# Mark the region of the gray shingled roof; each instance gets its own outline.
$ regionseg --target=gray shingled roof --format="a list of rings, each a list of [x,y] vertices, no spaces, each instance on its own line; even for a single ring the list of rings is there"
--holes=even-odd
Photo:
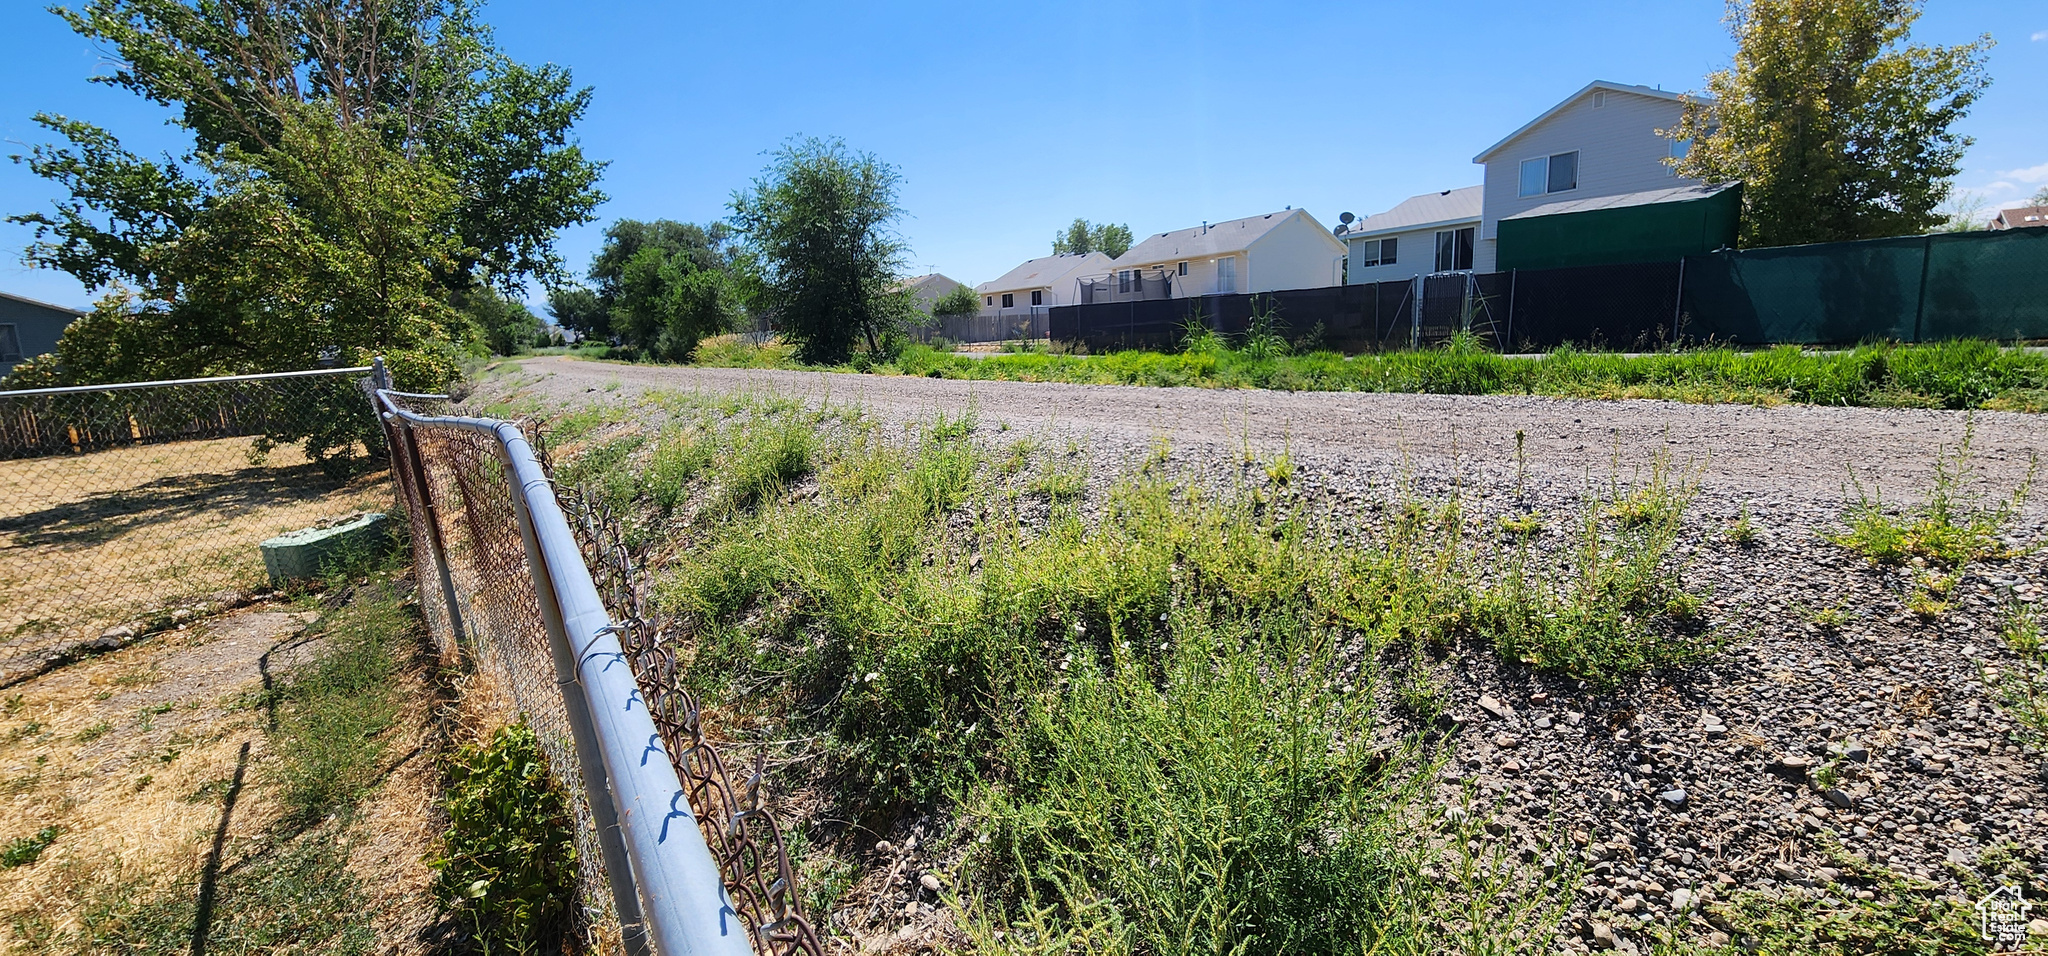
[[[1117,264],[1126,266],[1219,256],[1244,250],[1279,224],[1296,215],[1307,215],[1303,209],[1293,209],[1217,223],[1148,236],[1115,260]]]
[[[1430,225],[1480,220],[1482,211],[1484,185],[1475,185],[1411,197],[1385,212],[1366,217],[1353,223],[1347,231],[1338,237],[1347,241],[1375,234],[1381,235]]]
[[[1728,184],[1716,185],[1690,185],[1625,194],[1594,197],[1549,203],[1504,219],[1515,220],[1596,210],[1705,199],[1732,187]]]
[[[1062,254],[1031,259],[1014,268],[999,278],[976,286],[976,292],[982,294],[1052,287],[1062,280],[1085,270],[1089,273],[1108,271],[1113,260],[1104,253],[1091,252],[1084,254]]]

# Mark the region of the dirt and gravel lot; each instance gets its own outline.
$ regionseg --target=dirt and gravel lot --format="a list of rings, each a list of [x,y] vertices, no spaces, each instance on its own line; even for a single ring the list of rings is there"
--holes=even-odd
[[[1519,396],[1449,396],[1232,390],[990,382],[764,370],[637,366],[547,356],[518,363],[527,374],[540,377],[532,391],[556,401],[624,397],[649,389],[711,390],[756,389],[862,406],[877,419],[911,421],[974,404],[984,422],[1143,449],[1162,436],[1190,456],[1205,448],[1231,454],[1247,443],[1264,452],[1287,447],[1302,462],[1329,460],[1381,467],[1411,464],[1417,474],[1449,468],[1491,476],[1513,472],[1519,432],[1529,470],[1567,479],[1645,466],[1661,451],[1701,464],[1702,490],[1718,495],[1779,497],[1821,506],[1842,501],[1849,467],[1890,494],[1917,490],[1929,483],[1936,447],[1962,438],[1962,413],[1789,405],[1771,408],[1650,401],[1591,401]],[[2048,455],[2048,420],[2027,414],[1982,412],[1974,414],[1979,465],[1989,485],[2010,489],[2025,476],[2031,455]]]
[[[1451,759],[1440,785],[1445,802],[1470,794],[1500,815],[1494,838],[1518,844],[1527,860],[1571,853],[1586,869],[1567,942],[1573,949],[1649,949],[1648,925],[1669,922],[1709,946],[1729,941],[1701,904],[1751,891],[1883,902],[1894,880],[1913,884],[1934,906],[1968,909],[1973,891],[2024,869],[2038,886],[2048,875],[2048,763],[2001,703],[1999,686],[2022,661],[1999,635],[2011,607],[2048,607],[2048,513],[2037,497],[2019,504],[2001,532],[2010,556],[1973,563],[1960,572],[1945,610],[1929,618],[1909,611],[1914,569],[1878,566],[1828,541],[1863,488],[1896,503],[1918,503],[1933,485],[1938,452],[1975,433],[1961,492],[2009,502],[2048,447],[2048,420],[2028,415],[1788,406],[1766,408],[1532,398],[1265,392],[961,381],[797,372],[629,366],[552,358],[528,360],[483,385],[477,397],[557,406],[620,402],[647,390],[763,391],[860,406],[886,424],[974,407],[984,435],[1032,435],[1077,448],[1091,460],[1097,489],[1149,457],[1199,481],[1259,481],[1249,457],[1291,456],[1298,505],[1337,525],[1368,522],[1396,496],[1459,494],[1479,534],[1505,517],[1535,512],[1556,535],[1598,490],[1639,481],[1661,462],[1699,483],[1679,549],[1686,585],[1705,600],[1707,626],[1728,645],[1704,665],[1653,675],[1604,693],[1500,659],[1483,646],[1458,647],[1435,662],[1448,689]],[[1757,532],[1746,544],[1727,531],[1746,512]]]

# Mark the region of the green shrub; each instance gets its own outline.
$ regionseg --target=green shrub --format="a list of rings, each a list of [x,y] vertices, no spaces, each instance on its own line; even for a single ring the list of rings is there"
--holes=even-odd
[[[522,722],[501,728],[484,741],[459,748],[446,762],[448,784],[443,800],[450,821],[437,857],[429,862],[439,873],[435,890],[444,907],[458,915],[485,947],[504,946],[516,952],[538,952],[564,934],[577,889],[577,868],[572,819],[566,799],[554,785],[534,732]]]

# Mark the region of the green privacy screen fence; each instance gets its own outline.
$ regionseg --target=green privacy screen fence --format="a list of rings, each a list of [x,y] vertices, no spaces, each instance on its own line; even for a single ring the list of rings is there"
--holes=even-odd
[[[2048,339],[2048,228],[1974,232],[1749,250],[1689,257],[1683,263],[1681,337],[1746,343],[1848,343],[1877,339],[1913,342],[1963,338]]]

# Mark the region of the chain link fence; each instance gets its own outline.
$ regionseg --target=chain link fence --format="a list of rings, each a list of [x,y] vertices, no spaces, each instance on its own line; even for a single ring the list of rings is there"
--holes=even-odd
[[[258,544],[274,535],[367,510],[383,510],[390,499],[387,472],[371,457],[383,453],[375,418],[354,382],[367,369],[355,368],[255,376],[0,392],[0,681],[15,679],[83,640],[121,640],[207,606],[236,603],[269,588]]]
[[[821,954],[818,937],[797,903],[797,886],[774,819],[763,804],[761,767],[737,787],[703,729],[696,700],[680,687],[671,629],[647,615],[643,579],[621,542],[616,519],[578,492],[555,493],[543,441],[531,425],[449,416],[446,398],[376,391],[390,412],[385,419],[398,491],[411,525],[414,565],[430,630],[445,662],[469,668],[471,701],[529,721],[575,814],[581,902],[576,936],[597,951]],[[674,825],[680,817],[691,822],[692,843]]]

